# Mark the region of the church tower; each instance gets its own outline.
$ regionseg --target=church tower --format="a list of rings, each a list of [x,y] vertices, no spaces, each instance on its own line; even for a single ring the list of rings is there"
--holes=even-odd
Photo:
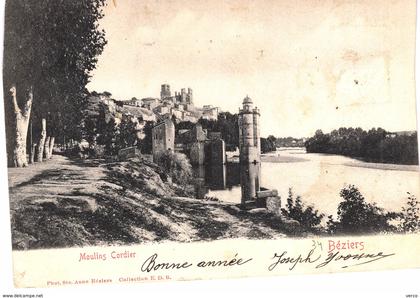
[[[161,87],[161,94],[160,92],[161,100],[162,100],[168,97],[171,97],[170,85],[166,84],[162,84]]]
[[[257,107],[253,108],[253,103],[251,99],[247,95],[243,101],[242,105],[243,105],[242,109],[239,109],[238,123],[239,125],[239,139],[240,161],[242,163],[260,163],[260,152],[261,148],[260,141],[260,125],[259,121],[260,113]]]

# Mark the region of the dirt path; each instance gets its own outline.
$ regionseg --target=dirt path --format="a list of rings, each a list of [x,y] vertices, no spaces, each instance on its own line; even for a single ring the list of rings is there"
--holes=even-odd
[[[305,232],[298,226],[284,224],[281,219],[262,210],[258,213],[247,212],[230,203],[201,200],[186,197],[179,192],[181,188],[166,181],[161,169],[154,164],[144,161],[133,161],[109,163],[94,161],[79,161],[56,155],[52,160],[21,169],[9,169],[10,199],[12,222],[13,248],[18,249],[47,248],[58,247],[104,245],[115,245],[165,241],[201,241],[232,238],[269,239],[288,236],[300,236]]]
[[[37,163],[26,168],[9,168],[8,171],[10,199],[11,204],[24,199],[33,198],[44,198],[71,195],[74,196],[75,193],[80,192],[97,193],[99,187],[103,184],[102,180],[105,178],[104,168],[92,162],[79,162],[71,160],[69,158],[59,155],[54,155],[52,159],[41,163]]]

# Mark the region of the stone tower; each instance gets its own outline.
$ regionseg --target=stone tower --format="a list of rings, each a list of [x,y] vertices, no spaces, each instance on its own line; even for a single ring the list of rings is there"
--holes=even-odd
[[[162,153],[170,151],[174,152],[175,146],[174,142],[175,140],[175,127],[173,123],[170,119],[166,119],[161,122],[155,125],[152,129],[152,145],[153,161],[156,162]]]
[[[171,97],[170,85],[166,84],[162,84],[161,87],[161,91],[160,96],[161,94],[161,99],[168,98],[166,97]]]
[[[240,161],[242,163],[260,163],[260,152],[261,148],[260,141],[260,127],[259,121],[260,113],[257,107],[253,108],[253,103],[251,99],[247,95],[243,101],[243,105],[242,109],[239,109],[238,123],[239,125],[239,139]]]
[[[186,103],[187,95],[185,88],[182,88],[181,91],[181,101],[182,103]]]
[[[188,88],[187,99],[187,103],[189,104],[193,104],[193,92],[191,88]]]

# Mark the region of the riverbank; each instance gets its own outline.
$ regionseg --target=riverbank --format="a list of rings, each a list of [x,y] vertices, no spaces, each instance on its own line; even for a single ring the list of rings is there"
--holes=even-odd
[[[231,238],[274,239],[289,236],[305,236],[309,234],[297,222],[284,220],[261,210],[249,212],[239,209],[237,204],[206,200],[201,200],[185,197],[185,190],[179,186],[169,182],[156,165],[147,161],[132,161],[108,163],[102,160],[77,160],[55,154],[52,160],[25,168],[9,168],[9,176],[11,220],[13,249],[54,248],[76,246],[138,244],[148,242],[173,241],[202,241]]]
[[[341,201],[340,192],[343,188],[349,185],[355,185],[364,196],[368,203],[375,204],[387,211],[399,213],[406,203],[408,193],[420,198],[420,189],[419,170],[418,166],[370,163],[339,155],[315,153],[306,153],[305,148],[280,148],[276,151],[262,155],[261,172],[261,185],[270,189],[277,189],[282,199],[282,208],[286,207],[286,200],[290,187],[294,194],[301,196],[304,203],[313,207],[323,214],[337,216],[338,207]],[[231,202],[239,202],[241,198],[241,192],[239,170],[232,170],[228,164],[224,178],[225,182],[218,185],[224,185],[223,189],[219,187],[214,188],[210,185],[209,196],[217,197],[221,200]]]
[[[261,160],[265,162],[284,163],[291,162],[310,161],[312,156],[317,156],[322,158],[323,156],[328,157],[339,159],[339,163],[351,167],[359,167],[366,168],[383,170],[404,171],[412,171],[419,172],[419,165],[398,164],[392,163],[384,163],[361,159],[361,158],[350,157],[342,155],[323,153],[307,153],[305,147],[282,147],[277,149],[277,151],[269,152],[261,155]]]
[[[261,155],[261,162],[282,163],[288,163],[309,161],[313,159],[314,156],[320,159],[325,159],[325,163],[335,164],[334,163],[326,160],[334,160],[335,158],[337,164],[341,164],[345,166],[352,167],[358,167],[362,168],[383,170],[400,171],[406,171],[419,172],[419,165],[394,164],[392,163],[382,163],[344,156],[340,155],[324,153],[306,153],[305,148],[288,148],[284,147],[275,151],[266,153]]]
[[[262,162],[283,163],[300,162],[304,161],[308,161],[309,160],[301,157],[297,157],[289,154],[284,155],[281,151],[283,150],[276,150],[278,151],[274,151],[266,153],[261,154],[261,160]],[[227,162],[230,163],[239,163],[239,156],[236,152],[232,153],[231,152],[227,152]],[[297,153],[294,154],[306,154],[304,151],[300,152],[301,150],[297,149]]]

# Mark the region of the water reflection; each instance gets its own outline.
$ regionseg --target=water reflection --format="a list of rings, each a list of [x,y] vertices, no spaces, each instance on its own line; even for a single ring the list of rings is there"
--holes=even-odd
[[[349,184],[357,186],[369,203],[375,203],[386,210],[399,212],[406,202],[406,195],[408,191],[420,198],[420,182],[418,174],[418,166],[390,165],[368,163],[342,156],[322,154],[307,153],[303,150],[295,149],[287,149],[263,156],[265,160],[260,164],[262,180],[256,181],[251,179],[257,171],[252,166],[247,175],[246,168],[241,176],[241,167],[238,163],[226,165],[225,173],[219,169],[204,168],[195,170],[202,179],[199,195],[203,196],[216,197],[222,201],[240,204],[243,191],[241,187],[241,178],[248,193],[252,193],[253,185],[278,190],[279,194],[283,199],[283,205],[288,195],[289,188],[293,188],[293,193],[302,196],[303,201],[307,204],[312,205],[321,212],[325,214],[336,214],[338,205],[342,200],[340,192],[343,187]]]
[[[226,172],[227,170],[225,165],[219,165],[215,166],[211,166],[207,169],[206,176],[206,183],[211,189],[215,190],[219,190],[226,189]]]
[[[247,164],[229,163],[225,165],[209,166],[198,166],[194,168],[195,184],[195,194],[197,198],[203,198],[210,192],[218,198],[224,201],[228,201],[238,203],[244,203],[245,201],[255,197],[258,190],[260,190],[261,184],[261,164]]]

